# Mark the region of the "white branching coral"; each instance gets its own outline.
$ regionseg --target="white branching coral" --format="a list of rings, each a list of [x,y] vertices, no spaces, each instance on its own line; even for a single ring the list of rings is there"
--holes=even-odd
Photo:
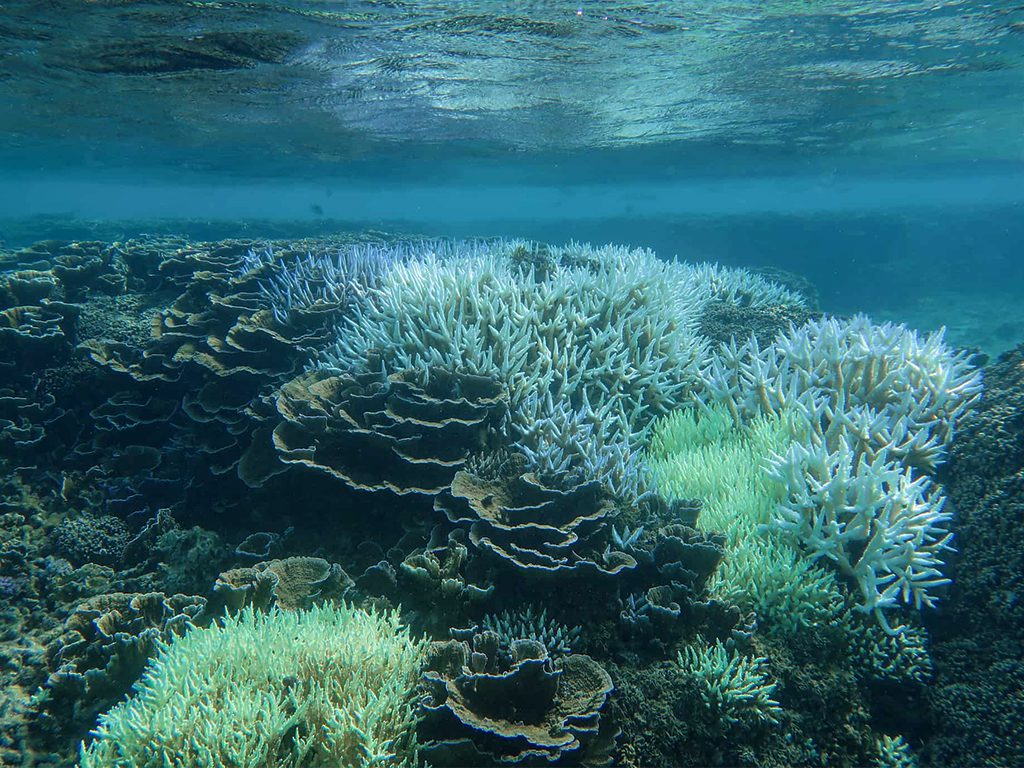
[[[616,478],[600,469],[625,466],[654,418],[671,410],[700,380],[700,368],[708,354],[707,341],[697,332],[702,308],[715,298],[751,304],[800,303],[797,295],[743,271],[662,261],[649,251],[579,245],[530,251],[526,243],[500,241],[451,249],[441,254],[425,252],[396,264],[382,278],[372,298],[340,325],[335,345],[320,355],[317,366],[334,370],[358,370],[383,365],[387,373],[408,370],[428,372],[433,366],[491,376],[503,382],[510,394],[513,437],[539,469],[563,469],[563,465],[593,472],[617,493],[636,494],[638,486],[634,470]],[[599,434],[601,447],[591,445]]]
[[[250,251],[242,258],[239,278],[256,276],[260,292],[278,323],[288,325],[296,313],[320,310],[340,312],[371,294],[387,270],[400,261],[413,257],[417,251],[411,244],[400,247],[388,247],[370,243],[351,245],[332,252],[307,252],[305,256],[282,259],[270,248]],[[431,244],[417,246],[426,249],[435,247]]]
[[[889,625],[881,609],[896,607],[899,600],[918,609],[935,604],[934,588],[950,582],[942,574],[942,552],[950,549],[951,534],[945,527],[952,515],[944,511],[944,499],[929,478],[891,460],[884,449],[871,458],[843,443],[833,452],[820,443],[812,446],[797,444],[775,462],[769,474],[790,490],[788,497],[778,508],[773,525],[796,536],[813,559],[826,558],[857,583],[862,596],[861,610],[874,613],[888,632]]]
[[[865,315],[846,320],[830,318],[809,322],[782,335],[763,349],[753,337],[743,345],[724,344],[705,369],[706,383],[712,399],[726,403],[738,421],[741,414],[776,413],[790,406],[799,410],[805,422],[814,425],[831,450],[841,441],[849,442],[861,453],[885,449],[895,459],[932,472],[942,460],[957,421],[981,395],[981,373],[968,364],[966,353],[952,351],[944,342],[941,331],[922,337],[912,330],[897,324],[874,325]]]
[[[951,548],[943,495],[926,474],[941,464],[957,421],[981,395],[981,375],[967,363],[966,356],[946,347],[939,332],[922,338],[902,325],[874,325],[863,316],[847,321],[824,319],[793,329],[762,349],[754,338],[742,345],[724,345],[705,371],[710,399],[726,404],[736,421],[761,413],[793,412],[806,435],[772,460],[768,472],[787,492],[770,525],[796,538],[813,559],[827,560],[856,582],[863,599],[860,609],[874,613],[883,627],[892,632],[882,610],[902,602],[920,608],[935,604],[934,588],[949,582],[942,574],[942,552]]]
[[[742,656],[734,649],[727,649],[720,641],[710,644],[700,641],[684,648],[678,655],[678,665],[683,674],[696,682],[703,702],[719,721],[728,726],[744,725],[748,727],[763,723],[776,723],[782,710],[777,701],[773,698],[777,684],[769,678],[767,658]]]
[[[918,762],[916,757],[903,737],[899,735],[891,736],[883,734],[877,738],[871,756],[871,768],[917,768]]]

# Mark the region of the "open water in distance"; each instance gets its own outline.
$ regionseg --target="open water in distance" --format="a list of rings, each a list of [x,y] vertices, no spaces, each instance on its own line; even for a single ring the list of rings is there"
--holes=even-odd
[[[927,328],[949,325],[951,339],[995,352],[1016,342],[1024,331],[1024,310],[1014,298],[1023,287],[1024,11],[1015,2],[792,0],[769,2],[459,2],[40,3],[5,2],[0,33],[0,233],[10,246],[42,237],[85,237],[106,222],[111,235],[161,226],[213,237],[281,233],[285,221],[300,231],[369,228],[443,236],[518,236],[553,242],[573,239],[653,247],[660,255],[792,269],[816,281],[826,310],[864,311]]]

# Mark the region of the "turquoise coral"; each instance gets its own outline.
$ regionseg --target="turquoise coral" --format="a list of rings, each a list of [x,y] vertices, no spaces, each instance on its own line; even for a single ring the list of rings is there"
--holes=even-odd
[[[693,645],[686,646],[678,655],[678,665],[684,675],[696,682],[705,705],[720,722],[727,726],[750,726],[777,723],[782,710],[778,702],[773,698],[777,684],[769,678],[766,658],[744,656],[719,642],[709,644],[701,641]]]

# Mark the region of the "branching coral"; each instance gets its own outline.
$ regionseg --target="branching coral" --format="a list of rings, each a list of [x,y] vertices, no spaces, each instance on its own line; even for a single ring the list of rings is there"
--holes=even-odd
[[[786,408],[796,409],[802,420],[816,427],[820,438],[833,450],[844,439],[861,452],[871,453],[884,448],[901,461],[931,472],[942,460],[957,421],[981,395],[981,374],[967,363],[967,356],[947,348],[941,331],[922,338],[907,327],[892,324],[874,325],[864,315],[845,321],[832,318],[809,322],[780,335],[772,345],[762,348],[754,337],[741,346],[731,342],[709,357],[705,375],[712,400],[725,402],[737,420],[740,414],[776,413]]]
[[[483,629],[494,633],[500,638],[502,645],[510,647],[515,640],[531,640],[541,643],[551,656],[570,654],[582,631],[579,626],[568,627],[548,617],[546,607],[537,611],[533,605],[527,605],[525,609],[514,611],[505,611],[497,615],[489,614],[484,617],[482,623]]]
[[[903,737],[899,735],[893,736],[882,734],[876,741],[872,757],[872,768],[917,768],[918,762],[916,757]]]
[[[773,527],[800,542],[813,559],[829,560],[857,584],[863,597],[862,610],[874,613],[884,628],[890,627],[881,611],[902,601],[918,608],[934,604],[934,589],[949,581],[942,576],[942,551],[950,548],[944,499],[926,475],[941,463],[957,422],[981,394],[981,375],[967,364],[965,355],[946,348],[940,332],[923,338],[903,326],[871,324],[864,316],[848,321],[822,319],[789,331],[763,350],[754,338],[742,346],[724,345],[705,372],[712,400],[725,403],[736,421],[748,415],[791,413],[806,433],[785,451],[777,451],[768,473],[787,493],[770,522]]]
[[[814,559],[825,558],[856,582],[863,596],[862,610],[875,613],[883,627],[889,627],[881,609],[894,607],[899,599],[918,608],[934,605],[935,597],[930,590],[950,582],[942,574],[942,552],[950,549],[951,533],[945,528],[952,515],[943,509],[945,499],[926,476],[915,476],[911,468],[899,466],[881,449],[870,462],[866,453],[857,454],[849,445],[843,443],[832,453],[823,445],[795,445],[775,462],[770,474],[789,490],[788,499],[779,507],[772,525],[798,539]]]
[[[699,380],[699,368],[707,354],[707,343],[697,332],[702,307],[714,299],[750,303],[801,302],[794,294],[741,271],[660,261],[649,251],[608,247],[597,249],[578,245],[544,250],[544,269],[521,257],[522,243],[501,242],[458,246],[443,254],[427,252],[398,263],[382,277],[373,301],[361,306],[337,328],[337,342],[319,356],[318,367],[334,371],[360,371],[381,366],[389,373],[438,367],[493,377],[505,383],[510,391],[512,432],[538,471],[595,466],[607,487],[627,495],[637,494],[636,472],[618,470],[622,477],[609,477],[608,467],[628,465],[631,449],[646,433],[653,418],[669,411]]]
[[[264,250],[250,250],[243,258],[239,267],[241,276],[258,276],[259,289],[278,323],[287,324],[296,311],[340,312],[371,294],[389,268],[412,255],[409,248],[387,247],[371,244],[356,244],[331,252],[308,252],[305,256],[286,260],[277,256],[271,247]],[[429,249],[431,244],[421,244],[420,248]]]
[[[274,611],[264,615],[247,608],[236,618],[226,618],[222,626],[194,630],[164,648],[138,685],[135,695],[102,716],[93,742],[82,750],[81,768],[110,768],[127,765],[184,767],[341,765],[354,766],[412,766],[416,760],[414,688],[424,651],[424,644],[411,640],[394,613],[367,613],[341,605],[295,612]]]
[[[804,626],[834,619],[841,609],[842,597],[833,575],[807,560],[777,531],[766,529],[778,505],[785,499],[785,488],[771,480],[765,470],[772,455],[786,451],[795,438],[795,426],[787,416],[761,416],[745,427],[735,425],[727,409],[720,404],[700,411],[681,409],[655,423],[645,463],[652,487],[670,501],[700,499],[703,507],[697,523],[701,529],[725,533],[727,553],[708,585],[712,596],[754,611],[772,630],[795,631]]]
[[[709,644],[700,642],[686,647],[678,654],[678,663],[682,673],[697,683],[701,697],[708,709],[726,726],[752,726],[763,723],[777,723],[781,708],[773,697],[777,684],[769,679],[766,658],[747,657],[727,648],[721,643]]]

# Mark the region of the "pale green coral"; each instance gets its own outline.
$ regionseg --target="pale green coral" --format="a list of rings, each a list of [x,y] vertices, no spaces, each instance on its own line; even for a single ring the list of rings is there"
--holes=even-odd
[[[698,527],[726,534],[726,555],[708,584],[712,596],[757,612],[759,618],[774,630],[795,631],[802,626],[835,620],[841,612],[843,599],[834,575],[800,555],[786,537],[768,527],[777,506],[785,499],[786,490],[765,473],[765,464],[774,455],[787,451],[798,429],[785,414],[759,417],[740,428],[724,406],[717,405],[696,410],[679,410],[655,423],[645,461],[652,486],[669,501],[699,499],[703,504]]]
[[[776,723],[782,708],[773,697],[777,684],[769,678],[767,669],[768,663],[766,658],[744,656],[716,641],[713,645],[700,641],[684,648],[678,655],[678,664],[684,674],[697,683],[704,704],[722,724],[751,726],[763,723]]]
[[[872,757],[872,768],[917,768],[918,761],[903,737],[898,735],[894,737],[882,734],[876,741]]]
[[[384,766],[402,768],[416,764],[416,707],[413,697],[425,644],[412,640],[394,612],[369,613],[342,605],[292,612],[255,613],[251,608],[211,629],[197,629],[165,646],[137,686],[135,695],[102,716],[93,742],[82,750],[81,768],[219,768],[296,768],[309,765]]]

